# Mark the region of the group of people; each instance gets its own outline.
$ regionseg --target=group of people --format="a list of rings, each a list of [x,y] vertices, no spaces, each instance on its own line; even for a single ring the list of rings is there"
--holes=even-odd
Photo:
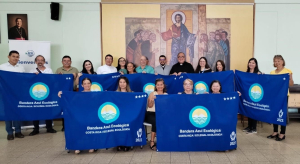
[[[105,64],[97,69],[97,71],[94,70],[92,62],[89,60],[84,60],[82,71],[80,72],[74,67],[71,66],[72,61],[70,56],[64,56],[62,59],[62,66],[56,70],[55,74],[73,74],[74,78],[74,90],[76,90],[79,84],[84,88],[83,92],[90,92],[92,83],[91,79],[85,78],[79,83],[79,79],[83,73],[88,74],[106,74],[118,72],[122,74],[145,73],[168,75],[174,75],[178,76],[184,73],[205,73],[225,71],[225,64],[222,60],[216,61],[216,69],[212,70],[208,64],[205,57],[201,57],[195,70],[190,63],[186,62],[184,53],[180,52],[177,56],[178,63],[172,66],[167,65],[166,56],[162,55],[159,58],[160,65],[154,68],[148,65],[148,60],[146,56],[140,56],[140,66],[136,67],[131,61],[127,63],[126,59],[122,57],[118,59],[118,67],[112,67],[113,60],[113,56],[109,54],[105,56]],[[154,150],[156,145],[154,141],[156,134],[155,102],[156,95],[166,95],[167,88],[163,79],[156,79],[155,84],[155,90],[148,96],[147,110],[145,118],[145,122],[152,124],[152,130],[150,144],[150,148]],[[0,65],[0,70],[15,72],[25,72],[24,67],[18,64],[20,56],[17,51],[10,51],[8,56],[9,62]],[[289,82],[289,86],[293,85],[292,71],[286,68],[285,67],[285,61],[281,55],[275,55],[273,59],[273,65],[276,69],[269,74],[282,74],[289,73],[290,77]],[[6,121],[7,140],[12,140],[15,138],[24,138],[24,136],[21,132],[21,121]],[[40,74],[38,73],[53,74],[51,68],[45,67],[45,59],[41,54],[35,57],[36,69],[31,70],[30,73]],[[133,92],[130,88],[129,81],[125,76],[121,76],[118,81],[118,85],[117,92]],[[286,128],[285,126],[281,126],[281,130],[278,134],[278,125],[274,124],[274,129],[272,134],[266,138],[274,138],[278,141],[284,140]],[[257,61],[255,58],[251,58],[248,62],[247,71],[249,73],[264,74],[259,70]],[[178,94],[196,94],[193,90],[193,81],[190,79],[186,79],[183,83],[184,91]],[[210,84],[209,93],[216,94],[222,93],[222,84],[217,80],[215,80]],[[256,128],[257,121],[251,118],[248,118],[248,127],[244,129],[248,134],[253,133],[257,133]],[[52,127],[52,120],[47,120],[46,123],[47,133],[57,133]],[[39,134],[39,122],[37,119],[34,123],[34,130],[29,135],[31,136]],[[130,147],[120,146],[116,150],[121,150],[128,151]],[[13,135],[13,130],[12,125],[15,125],[15,135]],[[63,92],[59,92],[58,94],[59,98]],[[94,148],[88,151],[90,152],[94,152]],[[80,150],[76,150],[75,153],[80,153]],[[289,93],[287,93],[287,101],[288,99]],[[63,125],[62,131],[64,131],[64,127]]]

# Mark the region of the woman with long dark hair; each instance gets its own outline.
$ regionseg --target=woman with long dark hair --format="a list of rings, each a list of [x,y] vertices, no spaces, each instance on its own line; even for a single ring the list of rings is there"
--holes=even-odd
[[[77,79],[76,77],[75,83],[78,87],[79,83],[79,79],[82,75],[83,73],[86,74],[97,74],[94,70],[92,62],[90,60],[86,60],[83,62],[83,66],[81,67],[83,67],[81,72],[79,73],[78,74]]]
[[[261,74],[261,73],[258,67],[258,63],[256,59],[255,58],[251,58],[251,60],[250,58],[248,62],[247,71],[248,73],[252,73]],[[247,127],[242,131],[247,132],[247,134],[253,133],[257,133],[256,126],[257,128],[257,120],[255,120],[251,118],[248,117],[248,127]]]
[[[136,67],[134,63],[130,62],[127,64],[127,70],[128,74],[132,74],[136,73]]]
[[[154,141],[156,134],[156,123],[155,108],[155,104],[154,100],[156,99],[156,95],[165,95],[167,94],[166,87],[164,80],[161,78],[157,79],[156,78],[155,85],[155,91],[149,94],[148,101],[148,108],[146,113],[145,122],[149,123],[152,125],[150,145],[150,149],[155,150],[155,149],[156,143],[155,145]]]
[[[225,65],[224,61],[220,60],[219,59],[216,63],[216,68],[215,72],[218,72],[225,71]]]
[[[207,62],[207,59],[205,57],[201,57],[198,62],[198,64],[196,68],[195,73],[208,73],[213,71],[211,69]]]
[[[125,58],[124,57],[120,57],[118,60],[118,66],[116,67],[118,72],[122,74],[123,76],[123,74],[127,74],[127,62]]]
[[[247,72],[250,73],[254,73],[261,74],[261,72],[258,67],[258,63],[256,59],[257,58],[253,58],[249,59],[247,68]]]
[[[124,76],[121,76],[118,80],[118,85],[117,92],[132,92],[132,89],[131,91],[130,86],[128,78]],[[122,151],[120,150],[126,151],[130,150],[130,147],[126,146],[118,146],[117,149],[117,151]]]

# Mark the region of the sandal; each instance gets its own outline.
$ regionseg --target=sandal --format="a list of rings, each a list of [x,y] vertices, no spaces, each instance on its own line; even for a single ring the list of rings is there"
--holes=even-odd
[[[154,147],[156,147],[156,144],[153,142],[155,141],[151,141],[150,139],[150,149],[155,150]],[[152,146],[151,146],[151,142],[152,142],[155,144]]]
[[[79,154],[80,152],[80,150],[75,150],[75,154]]]

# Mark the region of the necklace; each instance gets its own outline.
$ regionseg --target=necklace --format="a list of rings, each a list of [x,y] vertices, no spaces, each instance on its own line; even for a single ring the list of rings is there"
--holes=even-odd
[[[18,32],[21,37],[21,39],[23,39],[22,35],[22,31],[20,27],[20,31],[16,26],[17,33]]]

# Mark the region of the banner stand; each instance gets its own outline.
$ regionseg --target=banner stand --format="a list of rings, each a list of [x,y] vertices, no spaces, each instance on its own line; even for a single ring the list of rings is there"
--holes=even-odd
[[[44,56],[45,60],[45,66],[49,68],[50,68],[50,53],[51,55],[50,48],[51,44],[50,41],[38,41],[18,40],[9,40],[9,51],[15,50],[19,52],[20,58],[18,64],[23,66],[26,72],[28,72],[31,70],[36,68],[36,65],[34,60],[36,56],[40,55]],[[34,127],[31,121],[22,121],[22,124],[21,129],[31,129]],[[40,121],[40,127],[44,127],[46,126],[44,121]]]

